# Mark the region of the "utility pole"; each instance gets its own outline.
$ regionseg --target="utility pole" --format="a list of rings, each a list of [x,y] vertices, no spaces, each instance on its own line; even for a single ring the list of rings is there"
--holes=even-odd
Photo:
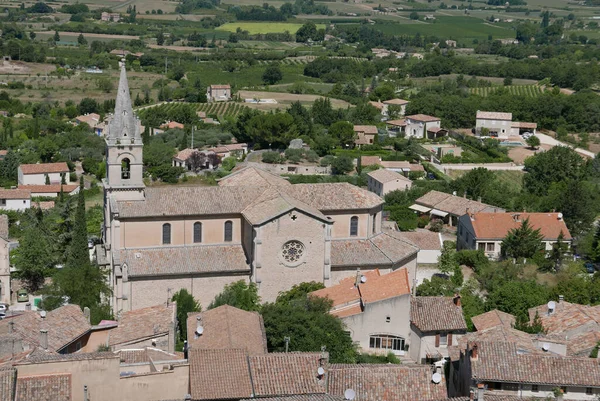
[[[193,149],[194,148],[193,144],[194,146],[194,132],[196,127],[194,126],[192,126],[191,135],[191,144],[190,149]]]

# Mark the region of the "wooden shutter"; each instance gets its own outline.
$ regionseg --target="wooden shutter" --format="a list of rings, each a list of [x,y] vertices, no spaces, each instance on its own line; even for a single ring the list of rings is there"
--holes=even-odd
[[[436,334],[435,341],[435,346],[436,348],[439,347],[440,343],[440,335],[438,334]]]
[[[448,333],[447,338],[447,346],[451,346],[452,344],[452,333]]]

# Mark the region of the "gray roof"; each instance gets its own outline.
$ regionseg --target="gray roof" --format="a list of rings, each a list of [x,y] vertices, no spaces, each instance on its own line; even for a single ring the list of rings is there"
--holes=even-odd
[[[353,266],[367,265],[372,266],[393,264],[412,256],[417,256],[418,248],[412,244],[404,240],[398,235],[392,232],[382,233],[368,239],[335,240],[331,241],[331,261],[332,267]]]
[[[192,274],[206,274],[226,272],[230,273],[241,272],[246,273],[250,270],[243,249],[241,245],[199,245],[184,247],[180,246],[143,248],[132,248],[121,250],[121,257],[122,263],[127,265],[129,277]]]
[[[125,137],[133,139],[137,144],[141,144],[140,126],[133,112],[126,72],[125,63],[121,63],[121,67],[120,76],[117,94],[114,114],[109,122],[106,135],[109,142],[116,142],[117,139],[122,139]]]
[[[249,166],[236,171],[217,181],[220,186],[268,186],[273,185],[277,186],[281,185],[288,186],[292,184],[282,177],[253,166]]]
[[[113,201],[111,205],[120,218],[133,218],[167,216],[215,215],[248,213],[249,219],[260,222],[270,217],[275,217],[278,213],[287,211],[289,207],[297,208],[324,219],[322,212],[328,211],[372,209],[383,204],[383,199],[372,193],[347,183],[328,183],[324,184],[300,184],[284,186],[266,186],[260,187],[244,186],[196,187],[168,187],[146,188],[144,201]],[[269,212],[252,210],[262,198],[270,201]],[[272,200],[278,196],[282,198],[273,204]]]

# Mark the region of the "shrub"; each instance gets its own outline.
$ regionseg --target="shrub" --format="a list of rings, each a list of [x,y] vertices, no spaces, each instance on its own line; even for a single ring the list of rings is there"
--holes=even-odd
[[[280,163],[282,159],[280,154],[278,153],[280,152],[271,151],[267,151],[262,154],[262,162],[272,164]]]
[[[436,220],[432,223],[431,224],[429,230],[433,232],[441,232],[443,228],[443,224],[442,220],[438,220],[440,219]]]
[[[323,167],[331,166],[335,158],[333,155],[325,155],[320,161],[320,166]]]
[[[484,254],[483,250],[461,250],[456,253],[456,259],[459,264],[467,266],[471,268],[476,272],[485,267],[490,263],[488,258]]]
[[[418,228],[424,228],[428,225],[430,220],[429,216],[425,215],[423,215],[418,217],[418,221],[417,222]]]

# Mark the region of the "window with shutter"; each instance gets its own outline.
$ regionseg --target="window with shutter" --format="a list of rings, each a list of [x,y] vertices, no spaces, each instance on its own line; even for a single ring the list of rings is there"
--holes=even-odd
[[[435,341],[435,346],[436,348],[439,347],[440,343],[440,335],[438,334],[436,334]]]

